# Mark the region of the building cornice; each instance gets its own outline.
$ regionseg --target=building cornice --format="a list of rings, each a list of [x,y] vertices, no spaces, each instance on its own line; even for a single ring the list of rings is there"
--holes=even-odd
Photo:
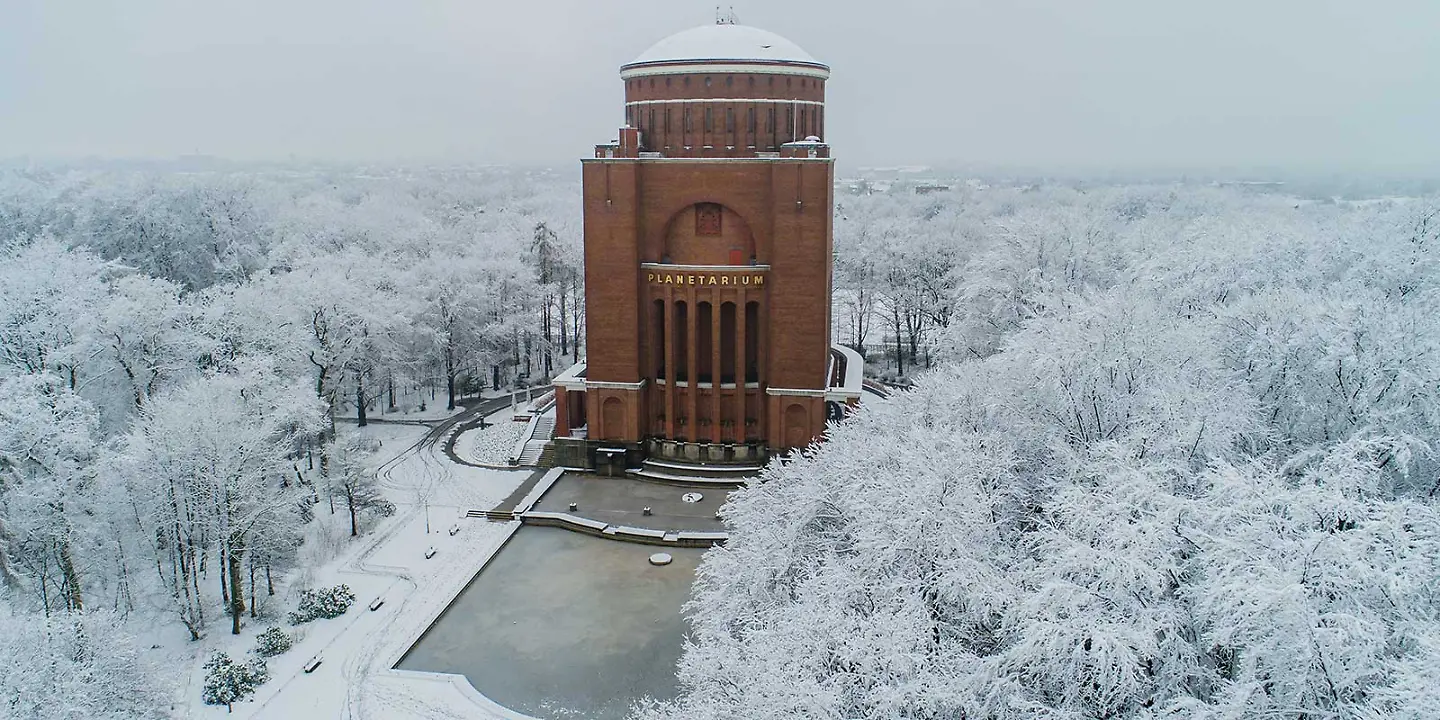
[[[639,77],[688,74],[770,74],[811,77],[826,80],[831,76],[828,66],[817,63],[801,63],[793,61],[737,60],[725,61],[681,61],[627,64],[620,68],[620,76],[623,81]]]
[[[805,105],[822,107],[826,104],[822,101],[775,98],[674,98],[672,99],[659,99],[626,101],[625,105],[675,104],[698,103],[772,103],[790,105]]]
[[[790,396],[813,397],[824,398],[827,394],[825,390],[816,389],[788,388],[768,387],[765,391],[767,395],[776,396]]]
[[[808,157],[677,157],[599,158],[585,157],[580,159],[581,163],[679,163],[683,162],[698,163],[770,163],[785,162],[808,163],[833,163],[835,158],[823,157],[812,158]]]
[[[646,384],[646,379],[642,379],[638,382],[624,382],[602,381],[586,380],[585,385],[587,390],[594,389],[632,390],[638,390],[644,388]]]
[[[646,262],[641,264],[642,269],[648,269],[674,271],[725,272],[767,272],[771,269],[769,264],[751,265],[700,265],[657,263]]]

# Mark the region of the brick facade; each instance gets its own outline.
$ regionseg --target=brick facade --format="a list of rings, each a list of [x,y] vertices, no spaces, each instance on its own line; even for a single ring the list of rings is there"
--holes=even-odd
[[[615,143],[596,147],[596,157],[583,161],[587,363],[583,393],[561,392],[556,435],[568,434],[583,416],[589,441],[635,446],[654,438],[713,444],[752,444],[780,450],[808,444],[824,430],[832,279],[833,164],[826,144],[802,138],[824,135],[824,66],[813,63],[756,63],[749,73],[730,60],[721,72],[671,73],[672,69],[626,66],[627,125]]]

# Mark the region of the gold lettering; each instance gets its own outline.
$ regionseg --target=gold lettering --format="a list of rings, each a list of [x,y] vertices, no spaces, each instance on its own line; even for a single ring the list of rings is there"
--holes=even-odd
[[[729,285],[730,276],[720,276],[720,285]]]
[[[690,275],[688,276],[687,277],[687,282],[686,284],[690,285],[694,285],[695,283],[695,277],[694,275]]]
[[[673,284],[673,277],[667,273],[664,278],[664,284]]]
[[[717,284],[717,280],[715,276],[710,276],[708,279],[708,284],[711,285],[715,285]]]
[[[765,279],[763,275],[756,275],[754,284],[758,286],[764,284],[764,279]]]
[[[743,276],[741,279],[744,285],[749,285],[751,280],[751,276]]]
[[[655,279],[655,274],[653,273],[647,273],[647,282],[653,282]]]

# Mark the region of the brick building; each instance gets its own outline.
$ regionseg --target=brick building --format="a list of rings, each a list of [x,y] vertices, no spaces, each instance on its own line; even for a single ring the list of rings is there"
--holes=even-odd
[[[826,420],[860,397],[859,356],[830,344],[832,258],[833,164],[824,138],[827,67],[784,38],[756,28],[723,22],[684,31],[661,41],[619,70],[625,91],[625,122],[614,141],[596,147],[594,157],[583,160],[587,361],[556,378],[556,443],[563,463],[618,471],[650,461],[753,468],[773,453],[807,445],[824,431]]]

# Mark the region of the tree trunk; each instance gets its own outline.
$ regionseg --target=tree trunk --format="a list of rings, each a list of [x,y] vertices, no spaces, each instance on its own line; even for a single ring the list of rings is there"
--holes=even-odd
[[[901,315],[897,307],[894,313],[894,320],[895,340],[897,367],[898,365],[897,376],[904,376],[904,363]]]
[[[452,411],[456,408],[455,397],[455,378],[456,374],[454,349],[452,345],[448,343],[445,350],[445,368],[447,383],[447,410]]]
[[[358,537],[358,531],[357,510],[355,500],[353,485],[347,485],[346,490],[347,502],[351,526],[351,537]]]
[[[71,546],[68,541],[61,541],[58,554],[61,571],[65,587],[65,601],[69,610],[78,612],[83,610],[81,587],[77,571],[74,564]]]
[[[246,609],[244,597],[242,556],[244,551],[237,541],[239,538],[232,538],[232,544],[228,554],[228,572],[230,580],[230,603],[232,619],[232,634],[236,635],[240,634],[241,619]]]
[[[230,603],[229,580],[226,576],[228,569],[228,554],[226,548],[222,547],[219,550],[221,571],[218,578],[220,582],[222,591],[222,604],[228,605]]]
[[[567,302],[567,295],[566,289],[563,284],[558,294],[559,300],[559,320],[558,324],[560,336],[560,355],[563,361],[563,356],[568,353]]]
[[[572,337],[573,341],[572,350],[572,362],[578,362],[579,356],[580,336],[580,319],[582,306],[580,295],[580,284],[578,280],[573,284],[572,291]]]
[[[366,405],[363,380],[363,373],[357,373],[356,382],[357,423],[358,427],[365,427],[367,424]]]
[[[250,606],[249,611],[252,619],[257,618],[256,609],[257,605],[256,594],[256,570],[254,556],[252,555],[249,561]]]

